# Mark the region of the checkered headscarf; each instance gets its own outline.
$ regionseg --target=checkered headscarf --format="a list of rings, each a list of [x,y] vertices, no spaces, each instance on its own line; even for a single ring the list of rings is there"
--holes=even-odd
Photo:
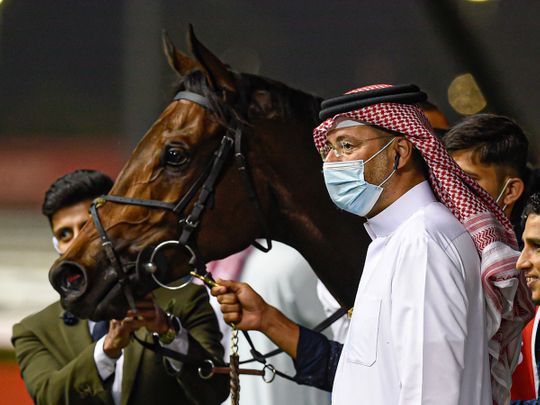
[[[348,112],[338,114],[326,120],[314,130],[314,142],[321,155],[325,157],[329,150],[326,141],[327,132],[332,128],[337,118],[347,118],[403,134],[421,153],[429,169],[429,182],[436,196],[465,227],[472,237],[481,258],[481,277],[486,302],[492,389],[494,405],[505,405],[509,399],[512,372],[516,365],[520,351],[521,339],[520,333],[525,324],[532,318],[534,308],[523,276],[515,267],[519,254],[514,232],[509,221],[490,195],[465,173],[449,155],[435,134],[425,115],[417,105],[383,102]],[[379,84],[352,90],[348,94],[390,87],[389,85]]]

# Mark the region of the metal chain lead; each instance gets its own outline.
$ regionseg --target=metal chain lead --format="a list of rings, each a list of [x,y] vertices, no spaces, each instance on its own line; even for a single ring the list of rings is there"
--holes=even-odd
[[[238,331],[235,324],[232,324],[231,339],[230,369],[230,385],[231,401],[231,405],[239,405],[240,390],[239,369],[238,341]]]

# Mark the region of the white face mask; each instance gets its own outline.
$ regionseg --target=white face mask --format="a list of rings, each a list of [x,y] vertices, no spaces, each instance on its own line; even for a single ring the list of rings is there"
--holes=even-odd
[[[382,193],[384,184],[390,179],[397,169],[398,160],[397,158],[392,171],[378,186],[367,182],[364,178],[364,168],[365,164],[372,160],[386,149],[396,139],[394,138],[367,160],[357,160],[337,162],[328,162],[323,164],[323,173],[327,189],[330,196],[335,205],[344,210],[360,216],[365,217],[373,208]]]
[[[52,236],[52,243],[55,250],[59,255],[62,255],[62,253],[59,248],[59,243],[58,239],[54,236]]]
[[[499,201],[502,197],[509,183],[512,179],[510,178],[508,178],[505,182],[502,189],[499,194],[495,201],[498,205],[499,203]],[[507,204],[505,204],[500,208],[504,211],[506,210],[507,206]]]

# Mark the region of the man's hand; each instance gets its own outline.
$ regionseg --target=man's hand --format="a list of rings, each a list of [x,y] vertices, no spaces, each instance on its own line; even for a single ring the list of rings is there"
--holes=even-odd
[[[212,288],[211,292],[218,300],[225,322],[230,323],[235,323],[238,329],[243,330],[256,330],[264,332],[265,326],[265,315],[271,307],[247,284],[239,282],[222,280],[216,280],[220,286]]]
[[[137,330],[134,327],[134,319],[131,317],[127,317],[122,320],[111,320],[109,324],[109,330],[105,338],[103,345],[103,350],[106,355],[111,358],[119,358],[122,352],[122,349],[128,345],[130,341],[130,335],[133,330]]]
[[[166,314],[154,300],[152,294],[148,294],[144,299],[136,302],[137,311],[135,313],[131,310],[126,314],[129,316],[134,316],[138,327],[146,327],[147,330],[151,332],[156,332],[160,334],[167,332],[170,327]]]
[[[135,304],[138,311],[129,310],[125,318],[120,321],[116,320],[110,320],[109,329],[103,344],[103,349],[106,355],[112,358],[119,358],[123,349],[127,346],[131,339],[131,333],[144,326],[149,332],[166,333],[170,326],[166,314],[155,302],[152,295],[149,294]]]
[[[211,293],[216,297],[221,305],[221,309],[225,321],[229,323],[235,323],[238,329],[243,330],[257,330],[267,335],[276,345],[282,349],[292,357],[296,358],[296,352],[299,339],[299,329],[298,325],[290,320],[278,310],[265,302],[262,297],[258,294],[247,284],[239,282],[220,280],[216,280],[220,286],[212,288]]]

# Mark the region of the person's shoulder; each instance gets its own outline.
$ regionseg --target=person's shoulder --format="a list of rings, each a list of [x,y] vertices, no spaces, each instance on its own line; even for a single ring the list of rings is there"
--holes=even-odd
[[[40,323],[44,320],[48,320],[57,318],[61,316],[63,312],[63,310],[59,301],[57,301],[38,311],[31,314],[26,317],[20,321],[20,323],[29,324]]]
[[[467,233],[467,231],[464,226],[451,212],[445,205],[439,202],[432,202],[424,207],[413,215],[406,223],[402,232],[410,237],[417,234],[420,237],[427,237],[443,247],[458,238]]]
[[[462,271],[465,265],[471,272],[479,267],[479,260],[475,244],[465,227],[451,212],[446,206],[439,202],[433,202],[414,214],[407,222],[406,226],[401,231],[401,242],[398,247],[404,256],[416,257],[420,247],[424,248],[428,255],[438,254],[439,259],[445,257],[454,264],[455,269]]]
[[[41,310],[26,317],[19,322],[13,325],[13,334],[16,335],[25,331],[33,331],[37,334],[39,330],[50,330],[62,316],[63,312],[60,302],[58,302],[53,303]]]

